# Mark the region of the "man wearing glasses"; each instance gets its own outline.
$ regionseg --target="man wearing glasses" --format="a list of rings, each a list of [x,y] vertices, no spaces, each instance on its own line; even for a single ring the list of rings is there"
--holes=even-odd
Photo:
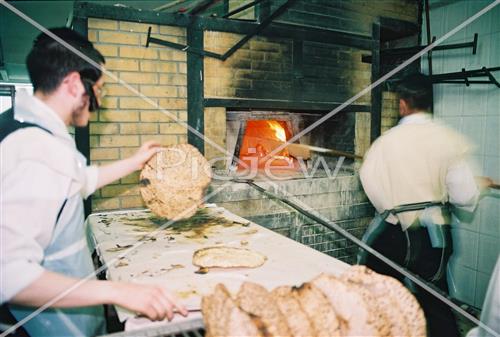
[[[5,313],[19,322],[57,296],[65,294],[48,308],[30,319],[23,327],[32,336],[90,336],[105,333],[103,304],[107,303],[121,306],[155,320],[172,318],[174,309],[186,316],[186,311],[163,286],[131,284],[97,280],[93,277],[70,291],[67,291],[94,271],[90,251],[85,236],[83,200],[97,189],[137,170],[159,149],[158,144],[151,142],[145,144],[131,157],[103,166],[87,166],[84,156],[77,151],[74,140],[68,132],[68,126],[82,127],[88,124],[90,112],[98,109],[103,95],[103,79],[101,69],[93,66],[47,35],[42,33],[36,40],[27,58],[27,67],[34,89],[34,95],[19,94],[13,109],[0,115],[1,193],[0,204],[1,262],[0,297]],[[104,64],[104,58],[87,39],[66,28],[58,28],[50,31],[97,63]]]

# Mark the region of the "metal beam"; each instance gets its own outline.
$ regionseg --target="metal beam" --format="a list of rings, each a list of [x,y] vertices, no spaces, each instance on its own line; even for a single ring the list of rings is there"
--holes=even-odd
[[[192,53],[203,56],[206,56],[218,59],[222,59],[222,55],[212,52],[198,49],[192,46],[186,45],[181,44],[169,41],[158,39],[151,36],[151,27],[149,27],[148,30],[146,45],[145,47],[148,48],[150,43],[152,43],[172,48],[177,50],[184,51],[188,53]]]
[[[223,0],[222,13],[224,14],[220,17],[225,17],[229,12],[229,0]]]
[[[303,112],[306,111],[321,111],[328,112],[336,108],[342,104],[338,102],[299,101],[298,100],[250,99],[246,99],[204,98],[204,107],[222,107],[240,109],[278,109],[295,110]],[[353,104],[341,110],[344,112],[371,112],[371,105]]]
[[[187,124],[199,132],[199,133],[204,134],[204,84],[203,74],[204,68],[203,63],[203,56],[195,53],[187,53],[187,95],[188,99],[187,104]],[[193,48],[200,50],[203,50],[204,46],[204,37],[203,30],[197,25],[195,20],[192,25],[187,28],[187,44]],[[204,152],[204,139],[193,133],[188,130],[188,143],[194,146],[203,154]]]
[[[365,50],[371,50],[372,46],[372,42],[371,37],[358,34],[348,33],[334,30],[308,27],[297,25],[281,23],[271,23],[268,28],[259,33],[260,36],[275,37],[295,39],[300,39],[306,41],[325,43],[336,45],[342,45]],[[213,31],[227,32],[241,34],[250,34],[259,24],[254,22],[231,20],[219,18],[202,18],[201,23],[203,29]]]
[[[0,36],[0,68],[4,67],[4,59],[3,48],[1,38]]]
[[[403,56],[409,56],[415,54],[428,47],[430,45],[423,45],[425,46],[403,47],[399,48],[395,48],[381,49],[381,58],[385,61],[389,60],[387,59]],[[438,45],[433,48],[434,51],[443,50],[449,50],[467,48],[472,48],[472,54],[475,55],[477,51],[478,37],[478,33],[475,33],[472,41],[468,42],[449,44]],[[371,63],[371,55],[362,55],[362,62],[367,63]],[[435,41],[435,37],[433,37],[432,41]]]
[[[271,1],[266,1],[259,4],[255,7],[255,15],[256,19],[258,22],[262,22],[271,15]]]
[[[500,67],[491,67],[493,68],[482,67],[481,69],[471,70],[466,70],[463,67],[461,72],[457,72],[438,74],[430,76],[432,83],[466,84],[464,85],[469,86],[471,84],[493,84],[500,88],[500,83],[491,72],[500,71]],[[487,77],[489,80],[469,80],[469,78],[477,78],[479,77]]]
[[[156,11],[141,10],[127,7],[118,7],[85,2],[75,3],[74,16],[76,17],[89,18],[87,17],[135,22],[165,25],[186,27],[192,22],[192,17],[186,14],[174,13],[160,13]]]
[[[161,13],[153,11],[139,10],[131,8],[116,7],[84,2],[85,3],[76,3],[74,16],[85,18],[89,17],[107,19],[175,26],[186,27],[191,23],[193,17],[189,15],[176,13]],[[278,23],[271,23],[268,28],[260,32],[260,36],[276,37],[305,40],[315,42],[328,43],[336,45],[343,45],[364,50],[371,50],[372,44],[371,36],[342,32],[334,30],[308,27],[297,25]],[[253,22],[233,20],[213,17],[197,17],[201,29],[206,30],[235,33],[240,34],[249,34],[257,28],[260,24]]]

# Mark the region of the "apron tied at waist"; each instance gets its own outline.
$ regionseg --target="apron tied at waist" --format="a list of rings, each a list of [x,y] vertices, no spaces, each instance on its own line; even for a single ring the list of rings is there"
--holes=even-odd
[[[433,201],[435,202],[424,202],[400,205],[390,210],[386,210],[380,214],[378,212],[370,223],[361,240],[371,247],[383,231],[390,225],[385,221],[390,214],[394,215],[405,212],[423,210],[418,218],[419,226],[426,228],[433,248],[450,248],[451,242],[449,232],[449,226],[435,224],[432,219],[430,212],[430,210],[436,207],[448,207],[448,204],[444,204],[441,202]],[[359,249],[357,257],[357,264],[365,264],[368,254],[368,252],[363,249]],[[407,263],[409,263],[412,258],[407,258]]]

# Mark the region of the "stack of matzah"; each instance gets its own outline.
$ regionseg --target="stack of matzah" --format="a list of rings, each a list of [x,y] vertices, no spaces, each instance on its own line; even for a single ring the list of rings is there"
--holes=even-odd
[[[418,337],[426,335],[425,318],[419,304],[413,296],[403,285],[393,278],[381,275],[361,266],[354,266],[340,277],[324,274],[298,287],[281,286],[270,292],[263,287],[253,283],[244,283],[234,299],[222,284],[218,284],[213,294],[204,297],[202,301],[202,310],[206,328],[206,336],[212,337],[225,336],[293,336],[297,337],[328,336],[407,336]]]
[[[141,194],[146,204],[151,211],[157,215],[172,220],[178,220],[191,217],[196,213],[198,207],[203,201],[204,193],[210,182],[212,175],[210,165],[197,149],[187,143],[166,147],[155,155],[147,162],[140,175],[141,190]]]

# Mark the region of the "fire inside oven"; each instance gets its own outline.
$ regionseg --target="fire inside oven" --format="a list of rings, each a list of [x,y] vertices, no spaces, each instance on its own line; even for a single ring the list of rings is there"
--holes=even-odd
[[[286,148],[275,151],[284,144],[288,140],[292,137],[292,131],[290,125],[286,121],[270,120],[247,120],[245,131],[240,147],[239,159],[242,161],[238,164],[238,169],[245,169],[244,163],[249,167],[261,169],[268,168],[296,168],[296,159],[291,156]]]
[[[298,144],[285,146],[288,141],[301,130],[303,122],[302,114],[293,112],[266,110],[268,111],[234,111],[228,110],[226,114],[226,141],[227,151],[232,154],[231,160],[227,162],[229,169],[244,172],[258,172],[269,169],[286,172],[299,171],[301,166],[306,162],[307,158],[298,159],[304,156],[296,148]]]

